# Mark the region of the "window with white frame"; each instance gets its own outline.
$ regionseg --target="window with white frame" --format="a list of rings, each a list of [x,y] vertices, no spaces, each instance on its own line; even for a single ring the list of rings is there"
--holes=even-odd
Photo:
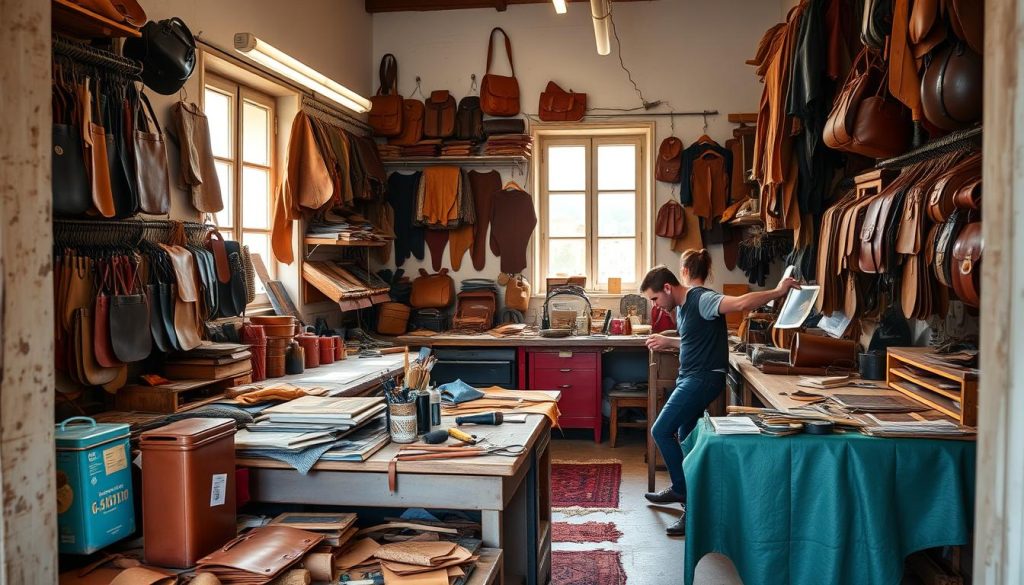
[[[609,277],[621,278],[623,291],[635,287],[645,270],[644,237],[646,179],[643,169],[645,136],[641,134],[594,134],[543,136],[538,140],[541,152],[539,173],[540,201],[539,277],[543,278],[582,275],[587,277],[587,290],[606,291]]]
[[[228,240],[236,240],[249,247],[250,252],[261,256],[272,278],[276,277],[276,263],[271,260],[270,243],[272,192],[276,173],[275,138],[276,130],[276,111],[274,98],[252,88],[206,72],[203,105],[209,123],[212,150],[224,201],[224,209],[213,216],[222,235]],[[262,283],[257,279],[257,303],[266,302]]]

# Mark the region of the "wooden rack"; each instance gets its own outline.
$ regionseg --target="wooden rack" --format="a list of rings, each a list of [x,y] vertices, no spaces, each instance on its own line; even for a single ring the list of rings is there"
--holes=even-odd
[[[435,157],[419,157],[381,158],[385,167],[412,168],[443,165],[481,167],[515,167],[520,168],[528,163],[529,159],[524,156],[479,155],[479,156],[445,157],[441,156]]]
[[[942,413],[967,426],[976,426],[977,420],[978,378],[976,370],[956,367],[939,362],[930,348],[904,347],[906,348],[889,348],[887,356],[887,383],[891,388],[904,394],[910,398]]]

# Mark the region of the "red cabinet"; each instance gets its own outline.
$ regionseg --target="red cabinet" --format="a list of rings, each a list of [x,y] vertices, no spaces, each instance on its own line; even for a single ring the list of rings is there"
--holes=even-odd
[[[527,350],[528,390],[557,390],[562,393],[558,406],[560,412],[559,425],[563,428],[593,428],[595,442],[600,443],[602,428],[601,401],[601,355],[599,351],[547,350]]]

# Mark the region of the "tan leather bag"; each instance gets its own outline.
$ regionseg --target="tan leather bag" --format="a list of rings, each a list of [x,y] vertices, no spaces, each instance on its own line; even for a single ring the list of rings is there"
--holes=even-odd
[[[384,54],[381,61],[379,71],[380,85],[376,95],[370,98],[371,104],[368,121],[375,135],[388,137],[400,134],[402,130],[403,114],[403,97],[397,93],[397,61],[393,54]]]
[[[416,309],[433,308],[446,308],[452,305],[455,297],[455,291],[454,282],[448,274],[448,269],[443,269],[438,273],[430,274],[421,268],[419,277],[413,281],[410,303]]]
[[[396,136],[387,138],[388,144],[403,146],[407,146],[416,144],[423,138],[424,132],[424,127],[425,107],[422,101],[415,99],[403,99],[402,122],[402,128],[401,133]]]
[[[685,224],[684,211],[682,205],[677,201],[672,199],[667,202],[659,209],[656,220],[656,235],[660,237],[671,238],[681,238],[685,233]]]
[[[156,115],[145,93],[140,92],[139,97],[140,102],[136,116],[136,124],[133,137],[135,168],[139,194],[140,208],[144,213],[161,215],[170,212],[170,178],[165,140]]]
[[[455,130],[456,102],[447,90],[432,91],[424,105],[425,109],[423,131],[424,136],[428,138],[446,138],[452,136]]]
[[[527,312],[531,294],[531,285],[521,274],[507,280],[505,287],[505,307],[517,310],[524,314]]]
[[[955,196],[960,189],[980,178],[981,174],[981,154],[977,153],[963,160],[938,177],[928,195],[927,210],[928,215],[934,222],[942,222],[951,215],[955,208]]]
[[[796,367],[848,367],[852,368],[855,364],[856,343],[851,340],[812,335],[805,333],[797,333],[794,337],[790,348],[791,352],[791,366]]]
[[[553,81],[549,81],[545,90],[540,94],[539,111],[539,116],[542,121],[579,121],[584,117],[586,109],[587,94],[570,91],[566,92]]]
[[[656,180],[665,182],[676,183],[680,181],[681,161],[683,146],[681,140],[673,135],[664,139],[660,145],[656,165]]]
[[[490,33],[488,45],[486,71],[480,86],[481,109],[487,114],[492,116],[509,117],[518,115],[520,111],[519,86],[515,74],[510,39],[503,29],[496,26]],[[509,62],[512,75],[507,77],[489,73],[493,54],[493,38],[495,31],[500,32],[505,41],[506,52]]]
[[[380,305],[378,311],[377,328],[377,332],[383,335],[391,335],[396,336],[406,333],[411,311],[410,307],[401,303],[393,302],[387,302]]]
[[[866,48],[856,58],[844,84],[834,100],[833,107],[827,118],[823,132],[823,141],[829,148],[846,151],[853,142],[859,108],[862,101],[876,92],[884,76],[880,66],[880,59]]]

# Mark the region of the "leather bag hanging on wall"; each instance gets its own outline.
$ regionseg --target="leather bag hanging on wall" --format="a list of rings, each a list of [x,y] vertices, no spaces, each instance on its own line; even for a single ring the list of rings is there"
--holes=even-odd
[[[125,56],[142,62],[143,66],[142,79],[146,86],[163,95],[171,95],[179,91],[193,74],[196,66],[196,44],[194,36],[184,22],[178,17],[163,20],[147,22],[141,31],[141,37],[126,39],[124,47]]]
[[[448,307],[453,303],[455,296],[454,282],[448,274],[448,269],[442,269],[439,273],[429,274],[422,267],[419,271],[420,276],[413,281],[410,303],[416,309],[433,308],[439,309]]]
[[[982,254],[984,245],[981,222],[972,222],[963,227],[956,239],[952,252],[953,258],[951,273],[953,288],[957,296],[964,304],[974,307],[980,307],[980,283]]]
[[[53,211],[55,215],[80,215],[88,211],[91,205],[90,185],[83,153],[81,120],[82,116],[81,106],[73,88],[61,76],[59,71],[55,71],[53,86],[53,111],[52,144],[52,193]]]
[[[660,237],[671,238],[681,238],[685,233],[685,220],[683,207],[679,202],[672,199],[662,205],[658,212],[656,220],[656,235]]]
[[[424,103],[425,110],[423,130],[424,136],[428,138],[446,138],[451,136],[455,133],[456,103],[454,97],[446,90],[431,91],[430,97]]]
[[[940,129],[951,131],[967,127],[981,120],[983,99],[983,66],[981,56],[964,43],[950,43],[939,49],[931,55],[921,79],[921,99],[923,112],[926,119]]]
[[[492,116],[509,117],[518,115],[520,111],[519,86],[515,75],[510,38],[501,27],[496,27],[490,32],[487,54],[486,72],[482,80],[480,88],[481,107],[484,113]],[[512,76],[502,76],[490,73],[491,64],[493,55],[493,38],[496,31],[501,33],[504,38],[506,51]]]
[[[524,314],[527,312],[531,293],[531,285],[521,274],[509,279],[505,286],[505,307],[519,311]]]
[[[133,151],[141,212],[152,214],[167,214],[170,208],[170,183],[166,145],[157,117],[147,96],[140,92],[139,103],[135,116],[135,128],[133,134]]]
[[[566,92],[553,81],[549,81],[545,89],[540,95],[539,108],[539,116],[542,121],[580,121],[584,116],[586,111],[587,93]]]
[[[466,96],[459,101],[456,116],[456,122],[455,137],[461,140],[469,140],[478,141],[484,138],[482,112],[480,98],[477,96]]]
[[[149,356],[152,346],[149,319],[150,314],[145,297],[137,287],[139,265],[135,265],[126,257],[115,258],[114,266],[115,294],[110,298],[109,311],[109,331],[111,347],[118,360],[126,363],[140,361]]]
[[[415,99],[403,99],[402,116],[402,128],[401,133],[396,136],[387,138],[388,144],[403,146],[414,145],[423,138],[425,109],[423,101]]]
[[[888,94],[883,74],[883,81],[876,90],[875,95],[863,99],[857,107],[851,142],[847,147],[847,151],[873,158],[889,158],[906,152],[911,146],[913,127],[910,110],[897,100]]]
[[[878,58],[865,48],[856,58],[843,86],[837,94],[823,130],[823,141],[829,148],[846,151],[853,142],[858,112],[861,102],[877,90],[882,81],[883,75]]]
[[[680,179],[683,145],[680,139],[673,136],[664,139],[660,145],[656,165],[656,172],[655,176],[658,181],[673,183],[678,183]]]
[[[370,98],[371,104],[368,121],[375,135],[389,137],[398,135],[402,132],[403,114],[403,97],[397,93],[397,61],[393,54],[388,53],[382,57],[379,70],[380,85],[376,95]]]

